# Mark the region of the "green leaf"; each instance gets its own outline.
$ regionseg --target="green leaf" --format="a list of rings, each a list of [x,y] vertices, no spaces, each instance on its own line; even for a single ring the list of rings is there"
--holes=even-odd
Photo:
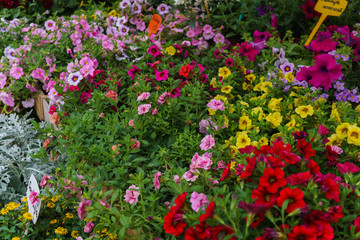
[[[114,191],[113,195],[111,197],[111,204],[112,206],[114,202],[119,196],[119,190],[115,190],[117,191]]]

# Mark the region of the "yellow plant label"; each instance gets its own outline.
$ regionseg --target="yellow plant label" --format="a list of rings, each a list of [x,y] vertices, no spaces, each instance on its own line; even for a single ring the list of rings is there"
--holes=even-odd
[[[348,3],[347,0],[318,0],[317,4],[315,6],[315,11],[322,13],[322,14],[319,20],[314,28],[311,33],[305,44],[305,46],[309,45],[311,41],[317,32],[322,23],[326,18],[328,16],[340,16],[344,11],[345,10]]]
[[[317,12],[331,16],[340,16],[344,11],[348,3],[346,0],[319,0],[316,5],[315,7],[315,11],[317,11]]]
[[[155,14],[153,15],[148,27],[149,31],[148,36],[151,36],[151,34],[156,34],[156,32],[157,32],[160,25],[162,21],[162,18],[157,14]]]

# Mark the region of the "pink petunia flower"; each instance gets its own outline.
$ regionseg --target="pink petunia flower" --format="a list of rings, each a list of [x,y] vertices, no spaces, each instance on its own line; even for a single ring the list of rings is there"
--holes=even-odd
[[[34,106],[35,100],[32,98],[29,99],[25,101],[22,101],[22,104],[24,108],[32,108]]]
[[[21,76],[24,75],[23,69],[22,68],[15,65],[11,68],[10,72],[10,76],[16,79],[20,79]]]
[[[87,200],[83,198],[80,203],[77,210],[78,214],[78,218],[79,216],[80,220],[83,220],[85,216],[87,213],[87,212],[86,208],[91,205],[92,201],[91,200]]]
[[[214,146],[215,146],[215,139],[210,135],[206,135],[202,140],[200,146],[201,149],[206,151],[210,149]]]
[[[201,173],[197,170],[194,170],[190,169],[190,170],[184,173],[182,177],[184,179],[187,181],[191,181],[193,182],[197,179],[199,175],[197,174]]]
[[[117,93],[115,91],[111,90],[108,91],[110,92],[108,92],[104,95],[110,99],[116,100],[117,96]]]
[[[206,105],[213,110],[219,110],[223,111],[225,108],[224,103],[220,100],[213,99]]]
[[[37,196],[38,196],[38,193],[34,191],[32,191],[29,196],[29,200],[32,205],[33,205],[39,202],[39,200]]]
[[[131,143],[133,143],[131,147],[131,149],[134,149],[132,150],[140,148],[140,142],[135,138],[136,139],[131,139]]]
[[[152,115],[156,115],[158,112],[157,108],[154,108],[152,112]]]
[[[154,183],[155,191],[159,189],[160,189],[160,184],[159,177],[161,176],[161,172],[159,170],[156,174],[155,172],[154,179]]]
[[[360,171],[360,168],[354,165],[353,163],[346,162],[342,164],[338,163],[337,164],[338,169],[340,173],[344,174],[349,173],[355,173]]]
[[[93,222],[91,221],[90,221],[85,225],[84,230],[84,232],[87,233],[91,232],[94,226]]]
[[[43,80],[45,76],[45,71],[43,69],[39,68],[38,68],[34,70],[33,70],[31,74],[30,75],[34,78],[39,80]]]
[[[151,104],[143,104],[139,106],[137,110],[138,110],[138,114],[141,115],[148,112],[151,107]]]
[[[5,74],[1,72],[0,73],[0,88],[3,89],[6,83],[7,78]]]
[[[137,101],[147,100],[150,96],[150,93],[148,92],[144,92],[138,96]]]
[[[126,190],[126,194],[124,195],[125,201],[129,203],[130,204],[136,204],[138,201],[138,197],[140,194],[140,192],[139,191],[135,191],[139,189],[139,187],[134,186],[136,185],[132,185]]]
[[[197,212],[201,209],[204,210],[206,204],[209,203],[209,200],[208,200],[206,195],[202,193],[192,192],[190,200],[192,209],[196,212]]]

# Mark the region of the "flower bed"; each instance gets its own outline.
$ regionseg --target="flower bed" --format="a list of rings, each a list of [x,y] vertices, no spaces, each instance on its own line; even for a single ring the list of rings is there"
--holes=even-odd
[[[57,128],[35,126],[43,135],[44,146],[36,155],[37,160],[56,163],[52,176],[46,174],[41,180],[41,194],[32,200],[43,199],[38,223],[30,224],[25,204],[10,203],[1,210],[0,222],[8,222],[3,238],[26,238],[25,231],[29,227],[28,237],[56,238],[121,239],[134,237],[148,239],[287,239],[355,239],[360,238],[358,198],[360,129],[359,106],[360,96],[357,92],[356,74],[359,70],[359,23],[352,26],[325,26],[307,48],[301,46],[306,39],[295,40],[291,32],[280,36],[275,23],[266,31],[244,35],[245,41],[231,44],[222,33],[222,27],[215,28],[204,15],[187,16],[174,6],[163,4],[152,6],[145,2],[123,0],[108,10],[89,6],[89,12],[78,12],[70,17],[50,17],[42,26],[20,19],[11,21],[4,36],[13,36],[24,41],[5,46],[0,75],[2,113],[23,112],[32,107],[38,90],[43,89],[49,100],[50,121]],[[147,27],[154,13],[163,17],[158,33],[147,36]]]

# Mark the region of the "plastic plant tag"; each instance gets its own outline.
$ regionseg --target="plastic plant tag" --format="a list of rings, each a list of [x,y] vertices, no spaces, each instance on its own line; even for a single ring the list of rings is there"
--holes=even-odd
[[[326,18],[328,16],[340,16],[344,11],[345,10],[348,3],[347,0],[318,0],[317,4],[316,4],[314,10],[322,14],[319,20],[314,28],[311,33],[305,44],[305,46],[309,45],[311,41],[317,32],[322,23]]]
[[[162,21],[162,18],[157,14],[155,14],[153,15],[148,27],[149,31],[148,35],[150,38],[151,34],[156,34],[156,32],[157,32],[160,25]]]
[[[41,204],[41,199],[33,205],[31,204],[30,200],[30,196],[31,192],[35,192],[39,194],[38,195],[40,194],[40,190],[39,189],[38,184],[34,176],[35,175],[31,175],[29,181],[29,183],[27,189],[27,193],[28,211],[33,217],[32,220],[34,224],[36,223],[39,215]]]

